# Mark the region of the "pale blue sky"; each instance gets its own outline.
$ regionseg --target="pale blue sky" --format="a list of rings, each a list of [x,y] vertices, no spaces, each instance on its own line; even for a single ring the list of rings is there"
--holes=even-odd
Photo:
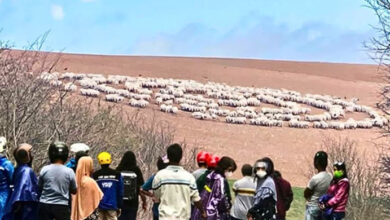
[[[0,26],[3,30],[0,34],[0,39],[12,41],[16,48],[21,48],[45,32],[51,30],[44,47],[45,50],[56,51],[60,50],[71,53],[145,55],[220,57],[316,61],[360,63],[372,63],[362,44],[375,34],[370,26],[376,24],[376,18],[370,9],[363,7],[364,0],[245,0],[98,0],[0,0]]]

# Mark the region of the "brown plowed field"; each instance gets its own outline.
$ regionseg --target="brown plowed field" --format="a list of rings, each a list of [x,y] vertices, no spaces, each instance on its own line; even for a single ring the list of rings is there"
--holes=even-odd
[[[58,67],[58,71],[111,74],[135,76],[191,79],[203,82],[211,81],[222,82],[232,85],[277,88],[284,88],[298,91],[302,93],[326,94],[349,98],[356,97],[360,98],[359,103],[374,106],[379,99],[378,93],[382,80],[375,65],[366,65],[298,62],[231,59],[201,58],[161,57],[102,56],[94,55],[81,55],[63,54]],[[268,155],[274,160],[276,168],[295,186],[304,186],[307,182],[304,172],[312,165],[306,160],[312,157],[315,151],[319,150],[324,136],[347,137],[358,142],[359,150],[373,152],[375,147],[373,142],[382,142],[386,141],[378,138],[381,132],[378,128],[366,130],[361,129],[340,131],[331,130],[257,127],[257,126],[227,124],[222,122],[202,121],[191,118],[185,112],[174,115],[159,112],[152,108],[142,110],[147,114],[154,112],[159,117],[170,122],[176,129],[175,137],[178,141],[183,139],[192,144],[196,144],[202,148],[218,154],[232,156],[238,163],[239,167],[246,162],[252,164],[255,160]],[[239,169],[234,175],[240,176]]]

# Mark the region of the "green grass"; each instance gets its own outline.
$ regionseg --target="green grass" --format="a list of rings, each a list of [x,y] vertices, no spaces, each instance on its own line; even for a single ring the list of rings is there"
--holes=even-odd
[[[287,213],[286,219],[291,220],[300,220],[304,219],[305,205],[305,200],[303,196],[304,188],[297,187],[293,187],[293,189],[294,199],[288,212]],[[232,197],[234,197],[234,192],[233,194],[231,186],[232,187],[235,180],[229,180],[229,184],[231,192]]]

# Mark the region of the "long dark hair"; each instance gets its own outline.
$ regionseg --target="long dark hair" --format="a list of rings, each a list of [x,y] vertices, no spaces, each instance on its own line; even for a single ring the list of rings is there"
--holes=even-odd
[[[139,169],[137,165],[136,158],[135,154],[131,151],[127,151],[123,156],[119,164],[116,169],[118,171],[132,171],[136,169]]]
[[[223,175],[224,175],[224,172],[230,167],[231,167],[233,172],[237,169],[237,166],[235,162],[232,158],[228,157],[224,156],[226,157],[222,157],[219,161],[215,169],[215,172],[220,174]]]

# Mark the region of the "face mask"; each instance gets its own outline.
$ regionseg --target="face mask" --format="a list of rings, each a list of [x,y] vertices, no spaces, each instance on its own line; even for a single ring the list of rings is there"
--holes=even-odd
[[[342,170],[337,170],[335,171],[334,172],[334,177],[337,179],[341,178],[344,174]]]
[[[233,172],[229,171],[231,172],[225,172],[225,176],[227,177],[231,177],[233,174]]]
[[[256,175],[260,178],[264,178],[266,175],[267,174],[266,171],[262,170],[258,170],[256,173]]]

